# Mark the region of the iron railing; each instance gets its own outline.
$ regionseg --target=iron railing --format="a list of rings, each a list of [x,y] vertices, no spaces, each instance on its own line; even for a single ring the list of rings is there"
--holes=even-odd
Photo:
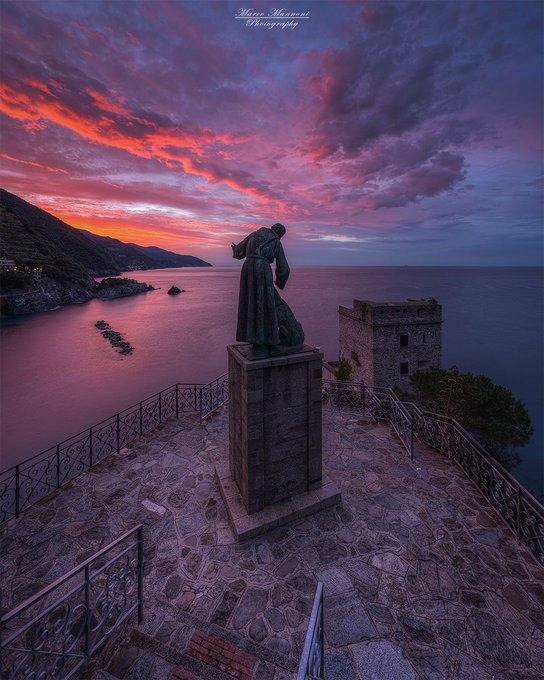
[[[391,389],[369,386],[358,383],[323,380],[323,398],[324,406],[333,409],[341,409],[343,413],[347,412],[367,418],[389,421],[403,445],[413,460],[413,437],[412,418],[408,407],[402,403]]]
[[[215,380],[201,387],[199,391],[199,402],[200,422],[223,404],[227,402],[228,398],[228,377],[226,373]]]
[[[318,582],[311,615],[296,680],[324,680],[325,676],[324,659],[324,612],[323,583]]]
[[[421,410],[414,404],[405,404],[411,408],[414,435],[424,444],[441,452],[462,468],[516,535],[518,539],[540,563],[544,565],[544,507],[493,457],[453,418]]]
[[[143,620],[143,548],[142,525],[139,525],[116,540],[59,579],[18,606],[0,617],[0,676],[6,680],[25,678],[44,680],[61,678],[68,680],[97,649],[133,612],[137,611],[138,623]]]
[[[401,402],[391,389],[370,386],[354,383],[323,380],[323,402],[325,409],[339,410],[363,417],[389,421],[412,460],[414,453],[414,437],[429,446],[444,453],[464,470],[539,562],[544,563],[544,507],[466,432],[454,419],[420,410],[413,404]],[[224,375],[208,384],[177,384],[139,403],[0,474],[0,522],[17,516],[23,510],[140,436],[154,429],[167,419],[185,413],[199,413],[201,421],[228,400],[228,377]]]
[[[60,443],[5,471],[0,474],[0,523],[19,516],[20,512],[91,468],[112,453],[117,452],[141,436],[153,430],[170,418],[189,413],[200,413],[200,422],[228,399],[228,378],[223,375],[207,385],[199,384],[176,384],[67,439]]]
[[[323,399],[325,408],[338,409],[356,416],[389,421],[413,461],[414,454],[414,437],[426,445],[446,455],[451,460],[457,463],[482,492],[522,543],[540,563],[544,564],[544,507],[494,458],[453,418],[421,410],[414,404],[400,401],[392,390],[348,382],[323,381]]]

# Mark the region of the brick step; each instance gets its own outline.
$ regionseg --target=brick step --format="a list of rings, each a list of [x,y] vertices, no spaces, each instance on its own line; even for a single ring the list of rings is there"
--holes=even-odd
[[[156,631],[151,622],[133,630],[112,659],[106,670],[116,680],[234,680],[290,680],[296,676],[297,663],[288,656],[253,642],[239,634],[205,622],[192,615],[161,602],[161,608],[167,615]],[[100,680],[98,673],[94,680]]]

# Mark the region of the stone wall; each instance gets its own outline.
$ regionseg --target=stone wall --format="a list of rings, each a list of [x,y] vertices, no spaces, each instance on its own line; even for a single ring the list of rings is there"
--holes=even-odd
[[[408,387],[410,377],[415,371],[441,366],[441,335],[442,313],[441,305],[431,300],[412,300],[404,302],[378,302],[354,300],[353,308],[339,307],[340,334],[340,358],[347,358],[352,366],[353,380],[370,385],[389,387]]]

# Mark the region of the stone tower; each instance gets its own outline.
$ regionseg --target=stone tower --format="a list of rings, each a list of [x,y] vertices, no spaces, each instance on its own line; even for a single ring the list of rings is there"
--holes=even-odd
[[[442,309],[440,304],[432,300],[409,300],[405,302],[379,302],[354,300],[353,308],[339,306],[340,344],[340,358],[348,359],[352,367],[352,381],[383,387],[408,387],[410,377],[415,371],[441,366],[441,337]]]

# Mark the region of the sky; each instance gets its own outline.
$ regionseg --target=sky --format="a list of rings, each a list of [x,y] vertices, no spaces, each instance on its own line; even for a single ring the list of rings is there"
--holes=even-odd
[[[122,240],[198,256],[216,264],[230,264],[230,241],[239,242],[250,230],[280,221],[288,228],[283,243],[290,263],[304,265],[543,265],[544,89],[543,4],[539,1],[464,0],[413,2],[317,0],[312,2],[132,0],[49,0],[42,2],[1,0],[1,45],[0,160],[1,186],[75,226]]]

